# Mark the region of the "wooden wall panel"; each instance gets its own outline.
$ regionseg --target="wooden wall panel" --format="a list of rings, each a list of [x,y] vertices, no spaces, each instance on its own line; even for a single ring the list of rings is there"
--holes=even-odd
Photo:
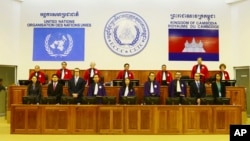
[[[172,106],[172,105],[167,107],[163,106],[158,106],[156,112],[157,110],[155,122],[157,133],[162,134],[182,134],[183,119],[182,114],[182,107],[180,106]]]
[[[202,134],[204,133],[208,134],[212,133],[212,120],[209,119],[212,117],[212,108],[208,108],[205,106],[204,106],[197,108],[197,106],[185,106],[187,107],[183,107],[183,117],[184,121],[183,128],[183,133],[186,134],[194,134],[198,133]],[[210,106],[209,104],[208,106]]]
[[[49,105],[51,106],[46,106],[42,107],[42,111],[43,115],[42,115],[44,119],[42,121],[42,133],[52,133],[50,134],[57,133],[70,133],[71,131],[71,116],[72,114],[69,106],[55,105],[56,106]]]
[[[154,119],[155,121],[154,113],[155,115],[154,107],[148,106],[126,106],[125,109],[125,133],[132,134],[152,134],[154,131]]]
[[[216,133],[220,134],[221,133],[228,133],[229,135],[230,125],[231,124],[236,124],[241,123],[241,119],[238,115],[242,114],[241,113],[240,110],[236,110],[234,109],[238,107],[230,106],[232,107],[225,106],[222,106],[218,107],[213,107],[213,115],[214,113],[213,120],[213,132]]]
[[[41,125],[41,114],[40,109],[36,106],[31,106],[33,107],[27,106],[23,106],[21,107],[12,107],[14,112],[11,114],[13,115],[11,121],[11,133],[28,133],[33,134],[40,133]]]
[[[123,107],[121,106],[100,106],[98,109],[98,129],[99,133],[103,134],[110,133],[123,133],[123,129],[124,127],[123,122],[124,118],[123,113]]]

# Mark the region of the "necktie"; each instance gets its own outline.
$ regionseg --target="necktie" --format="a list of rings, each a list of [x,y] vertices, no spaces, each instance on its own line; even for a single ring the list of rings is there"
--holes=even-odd
[[[90,73],[90,77],[93,77],[94,75],[94,69],[91,69]]]
[[[64,68],[61,73],[61,79],[65,79],[64,78],[65,73]]]
[[[180,83],[179,79],[178,81],[177,79],[177,85],[176,89],[177,87],[177,92],[181,92]]]
[[[75,85],[77,85],[78,77],[75,77]]]
[[[98,84],[96,82],[94,90],[94,95],[97,95],[98,91]]]
[[[153,82],[151,82],[150,87],[150,93],[154,93]]]
[[[126,86],[124,94],[124,96],[127,96],[129,92],[128,87],[129,86]]]
[[[198,93],[200,93],[200,82],[198,80],[196,84],[197,84]]]
[[[166,72],[164,71],[162,75],[162,80],[166,80]]]
[[[53,83],[53,89],[54,91],[56,87],[56,83]]]

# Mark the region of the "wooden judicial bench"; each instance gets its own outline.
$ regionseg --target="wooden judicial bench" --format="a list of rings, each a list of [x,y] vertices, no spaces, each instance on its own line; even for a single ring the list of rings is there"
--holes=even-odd
[[[33,105],[13,104],[11,107],[11,133],[14,134],[229,134],[229,130],[230,124],[241,124],[241,106],[225,105],[182,105],[184,106],[178,105]]]
[[[233,105],[240,105],[242,110],[242,111],[246,111],[246,101],[245,88],[243,87],[239,87],[227,86],[226,89],[226,97],[229,98],[230,98],[230,104]],[[8,89],[8,111],[10,111],[10,108],[12,104],[22,104],[22,97],[27,95],[27,86],[9,86]],[[121,87],[115,86],[106,86],[106,92],[108,96],[116,96],[117,100],[116,100],[118,104],[119,94],[119,88]],[[166,101],[166,100],[168,97],[168,87],[166,86],[161,86],[160,91],[160,101],[162,105],[165,105]],[[141,104],[144,96],[144,87],[142,86],[137,86],[136,88],[135,86],[135,91],[137,98],[137,103],[140,104]],[[47,97],[47,85],[43,85],[42,88],[42,95],[45,97]],[[208,85],[206,88],[206,91],[207,95],[211,95],[212,94],[210,85],[209,87]],[[68,89],[65,85],[63,88],[64,95],[68,95]],[[85,87],[84,95],[87,95],[87,91],[88,87]],[[190,96],[189,90],[189,86],[187,89],[187,96]]]

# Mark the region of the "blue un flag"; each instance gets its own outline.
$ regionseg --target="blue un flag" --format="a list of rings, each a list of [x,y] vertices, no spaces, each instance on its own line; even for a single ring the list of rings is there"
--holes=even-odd
[[[33,61],[84,61],[84,55],[85,29],[83,28],[34,28],[34,35],[33,40],[34,38],[33,47]]]

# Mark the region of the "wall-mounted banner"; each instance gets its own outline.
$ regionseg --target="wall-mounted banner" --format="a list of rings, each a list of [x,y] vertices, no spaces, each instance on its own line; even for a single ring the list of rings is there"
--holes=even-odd
[[[85,33],[85,29],[83,28],[34,28],[33,47],[33,61],[84,61],[84,51]]]
[[[105,41],[110,50],[116,54],[122,56],[132,56],[137,54],[143,50],[146,46],[149,39],[149,30],[147,25],[143,18],[137,14],[132,12],[120,12],[111,17],[108,21],[105,27],[104,31],[104,35]]]
[[[218,34],[218,30],[197,29],[169,29],[169,60],[197,60],[198,56],[203,58],[203,60],[210,61],[218,61],[219,59],[219,50],[218,45],[219,47]]]
[[[203,60],[210,61],[219,61],[219,26],[215,20],[216,16],[213,14],[170,14],[171,21],[168,26],[169,30],[168,29],[169,39],[169,60],[178,61],[192,61],[197,60],[198,57],[202,57]]]

